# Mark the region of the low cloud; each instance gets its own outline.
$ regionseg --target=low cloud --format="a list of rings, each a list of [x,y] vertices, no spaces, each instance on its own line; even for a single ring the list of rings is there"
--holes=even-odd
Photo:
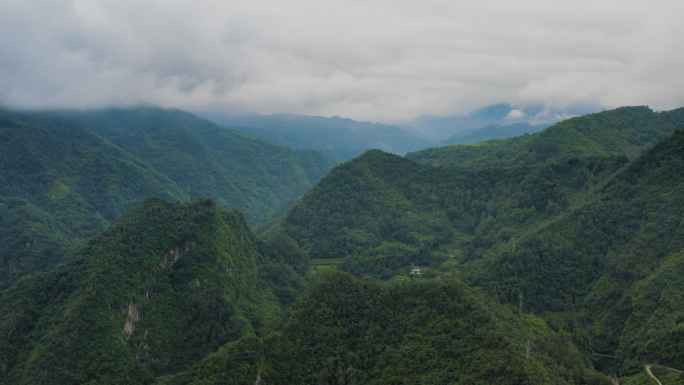
[[[479,107],[502,102],[518,106],[542,104],[561,108],[573,104],[596,105],[604,107],[645,104],[660,110],[684,106],[684,81],[683,68],[684,4],[680,1],[595,1],[551,2],[522,0],[469,2],[347,1],[328,2],[301,0],[225,1],[25,0],[0,3],[0,103],[15,107],[96,107],[144,102],[192,110],[282,112],[349,117],[362,120],[401,121],[420,115],[449,115],[465,113]]]
[[[507,115],[507,119],[520,119],[524,117],[525,116],[525,112],[519,109],[512,109]]]

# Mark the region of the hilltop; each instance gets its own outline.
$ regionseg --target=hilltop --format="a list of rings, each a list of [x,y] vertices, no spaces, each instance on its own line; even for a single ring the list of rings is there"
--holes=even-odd
[[[682,342],[673,332],[679,328],[676,275],[684,246],[682,242],[684,143],[684,123],[677,120],[684,109],[656,113],[644,108],[610,110],[582,120],[597,123],[583,141],[558,142],[559,149],[547,157],[503,152],[496,158],[473,158],[470,164],[478,167],[434,166],[374,150],[331,170],[272,230],[286,232],[311,259],[326,261],[363,279],[406,280],[413,265],[428,267],[422,278],[455,278],[481,289],[504,303],[517,304],[522,292],[527,310],[575,334],[574,342],[585,352],[617,357],[613,360],[595,360],[599,367],[626,375],[640,372],[646,363],[656,360],[676,369],[684,366],[676,347]],[[547,128],[528,144],[564,133],[579,138],[580,119]],[[622,126],[621,119],[636,123],[632,128]],[[633,115],[642,113],[649,119],[638,120]],[[660,142],[655,141],[668,132],[673,133]]]
[[[260,276],[259,266],[269,266],[269,260],[258,253],[258,243],[242,214],[236,211],[222,212],[211,199],[194,200],[189,203],[169,203],[157,198],[149,199],[116,221],[110,228],[93,238],[49,272],[23,278],[0,296],[0,363],[3,382],[78,384],[94,381],[100,383],[152,383],[157,376],[175,372],[198,361],[224,344],[251,332],[261,336],[279,304],[271,293],[274,287]]]
[[[213,384],[236,383],[289,384],[334,383],[381,384],[497,383],[502,384],[610,384],[610,380],[594,371],[588,361],[574,346],[568,333],[550,328],[538,317],[517,315],[515,308],[502,306],[458,281],[429,281],[390,285],[356,280],[344,273],[330,271],[313,283],[297,301],[278,331],[261,340],[251,335],[223,347],[186,372],[177,375],[164,383],[171,384]],[[529,342],[529,360],[525,357]]]
[[[240,132],[225,128],[181,110],[144,107],[127,109],[112,109],[88,111],[69,111],[63,112],[121,148],[137,156],[168,177],[183,189],[189,189],[190,196],[210,196],[224,209],[239,209],[244,212],[251,226],[255,226],[267,220],[280,209],[282,204],[303,194],[334,166],[334,161],[319,152],[311,150],[298,150],[271,144]]]

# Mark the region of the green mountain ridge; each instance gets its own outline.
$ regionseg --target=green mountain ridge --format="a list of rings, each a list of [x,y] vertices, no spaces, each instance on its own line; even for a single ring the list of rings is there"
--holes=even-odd
[[[171,181],[133,156],[122,151],[105,140],[76,123],[52,114],[34,115],[41,122],[52,121],[50,131],[30,123],[22,123],[4,118],[0,119],[0,138],[2,171],[0,175],[0,253],[0,288],[4,288],[21,276],[47,270],[58,262],[76,246],[105,229],[109,223],[149,196],[158,196],[168,200],[183,199],[184,193]]]
[[[128,109],[114,109],[90,111],[68,111],[64,113],[125,150],[139,157],[157,170],[165,174],[184,190],[189,184],[190,196],[210,196],[224,209],[239,209],[245,213],[251,225],[256,225],[268,219],[282,201],[302,195],[335,164],[332,160],[313,150],[296,150],[267,143],[245,134],[225,128],[181,110],[165,110],[156,108],[141,107]]]
[[[22,263],[38,263],[41,256],[72,252],[63,262],[46,272],[25,276],[0,294],[0,383],[333,384],[466,383],[611,384],[606,374],[617,373],[624,384],[649,384],[646,363],[664,384],[681,383],[681,377],[666,367],[684,369],[684,321],[682,296],[684,252],[684,108],[656,113],[645,107],[628,107],[571,119],[528,136],[429,150],[401,157],[375,149],[333,168],[300,199],[292,191],[323,172],[315,155],[307,167],[300,151],[268,145],[256,138],[219,127],[180,111],[148,108],[67,113],[84,124],[54,113],[0,120],[0,142],[7,150],[0,175],[8,181],[0,194],[0,234]],[[222,204],[207,197],[180,204],[151,197],[118,219],[108,219],[134,201],[135,186],[110,182],[134,173],[181,194],[187,179],[213,194],[232,183]],[[238,211],[223,211],[239,189],[256,192],[239,203],[262,215],[257,238],[248,227],[251,221]],[[82,165],[113,185],[106,189],[81,177]],[[250,159],[252,167],[222,167],[241,158]],[[286,165],[265,165],[264,159],[296,159]],[[110,227],[86,242],[86,231],[99,232],[94,226]],[[281,182],[291,194],[272,192]],[[275,153],[249,154],[269,148]],[[419,265],[422,274],[410,274]]]
[[[593,371],[590,364],[573,345],[567,332],[551,330],[542,320],[533,316],[519,316],[514,308],[502,307],[459,281],[430,281],[388,285],[375,282],[361,282],[341,272],[329,272],[313,283],[297,301],[277,332],[263,339],[249,336],[223,347],[187,372],[179,374],[165,382],[169,384],[305,384],[322,383],[365,384],[488,383],[511,384],[610,384],[609,379]],[[531,343],[531,353],[528,362],[525,354],[527,343]]]
[[[257,226],[285,210],[335,164],[332,160],[313,150],[300,151],[272,145],[237,132],[225,129],[181,111],[150,108],[125,110],[97,110],[85,112],[55,112],[0,110],[0,232],[0,289],[7,287],[21,276],[48,270],[76,247],[106,228],[113,221],[148,197],[155,196],[171,201],[186,201],[189,196],[211,196],[225,209],[241,208],[246,213],[250,225]],[[138,154],[132,153],[92,131],[93,126]],[[65,115],[79,116],[83,124]]]
[[[472,160],[469,167],[423,165],[375,150],[333,169],[275,226],[290,236],[313,259],[328,259],[360,278],[385,280],[408,275],[412,265],[428,266],[426,277],[457,278],[472,286],[478,286],[504,303],[517,304],[522,293],[527,310],[543,316],[550,322],[557,318],[580,337],[574,341],[587,353],[596,352],[617,358],[609,362],[596,358],[599,367],[626,375],[643,371],[643,365],[654,360],[676,368],[684,367],[677,349],[684,341],[677,333],[680,328],[679,299],[675,295],[678,279],[664,287],[663,280],[675,278],[660,265],[676,269],[676,255],[684,249],[682,238],[684,154],[684,131],[672,128],[684,126],[679,120],[683,109],[657,114],[645,108],[627,108],[592,115],[583,122],[606,123],[606,134],[601,125],[592,127],[594,133],[588,136],[572,128],[584,120],[573,119],[529,136],[531,144],[546,137],[573,139],[558,142],[559,149],[539,158],[533,151],[519,158],[512,155]],[[650,117],[651,122],[629,127],[636,113]],[[672,135],[652,146],[652,142],[672,129]],[[619,155],[620,143],[626,143],[625,154]],[[660,311],[658,320],[649,315],[649,311]],[[614,136],[614,127],[622,127],[626,129]],[[654,306],[659,303],[670,311]],[[488,164],[508,166],[483,167]]]
[[[153,197],[119,219],[107,230],[92,239],[51,271],[23,278],[0,296],[0,360],[4,383],[42,383],[79,384],[94,381],[98,383],[152,383],[155,377],[197,361],[223,344],[250,332],[261,333],[268,320],[267,310],[277,305],[268,286],[260,286],[257,263],[263,262],[256,249],[257,242],[240,212],[221,212],[213,201],[205,199],[173,204]]]
[[[684,227],[682,222],[684,203],[684,130],[678,130],[669,138],[658,144],[604,182],[586,201],[548,225],[517,240],[514,253],[510,246],[492,250],[484,256],[482,263],[466,282],[483,286],[487,292],[510,301],[520,290],[530,299],[530,306],[539,310],[568,311],[578,308],[585,309],[595,346],[600,351],[617,351],[623,371],[634,371],[640,367],[636,363],[655,359],[673,359],[668,363],[676,367],[684,366],[682,357],[664,353],[670,348],[660,347],[647,352],[641,348],[636,356],[624,353],[627,341],[643,339],[626,328],[626,322],[639,318],[640,290],[649,289],[646,283],[658,278],[648,278],[653,274],[664,275],[658,268],[662,265],[671,266],[676,255],[684,249]],[[658,332],[649,329],[650,340],[661,341],[661,345],[682,344],[676,339],[664,340],[663,329]],[[639,324],[638,328],[650,328],[650,325]]]
[[[346,266],[351,271],[359,270],[356,275],[368,273],[378,276],[384,267],[396,274],[414,264],[423,265],[445,258],[439,246],[452,250],[456,238],[468,235],[475,236],[471,248],[460,250],[464,259],[472,259],[498,241],[507,240],[539,221],[553,217],[579,201],[595,183],[610,175],[627,162],[627,157],[601,157],[565,160],[542,165],[475,170],[422,165],[404,158],[375,150],[335,168],[293,208],[279,224],[313,259],[350,257],[347,262],[356,266]]]
[[[654,112],[647,107],[623,107],[617,109],[564,120],[536,134],[505,139],[491,140],[474,145],[462,145],[433,148],[406,154],[408,158],[424,163],[436,165],[470,167],[530,165],[561,157],[625,154],[632,159],[684,125],[684,108],[675,109],[670,111]]]

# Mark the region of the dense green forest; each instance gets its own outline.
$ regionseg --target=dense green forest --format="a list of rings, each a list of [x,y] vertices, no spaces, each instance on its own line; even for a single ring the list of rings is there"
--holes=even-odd
[[[294,207],[277,225],[309,253],[311,259],[345,258],[345,268],[360,277],[366,274],[386,278],[406,272],[411,265],[440,265],[449,259],[452,267],[457,260],[464,262],[479,258],[498,242],[506,242],[535,226],[555,217],[583,198],[595,184],[611,175],[628,161],[626,157],[604,157],[574,158],[540,165],[478,170],[445,168],[419,164],[407,159],[377,151],[369,151],[360,157],[337,167]]]
[[[5,288],[21,276],[50,269],[77,246],[106,228],[113,221],[149,196],[156,196],[169,201],[187,200],[189,196],[210,196],[218,202],[222,209],[241,209],[253,227],[285,211],[335,164],[332,160],[313,150],[301,151],[275,145],[226,129],[182,111],[150,108],[126,110],[98,110],[79,113],[0,110],[0,255],[0,289]],[[90,127],[101,131],[128,149],[123,148],[94,132]],[[64,115],[78,116],[84,124]]]
[[[666,137],[676,129],[684,127],[684,108],[656,113],[647,107],[624,107],[616,109],[564,120],[536,134],[497,140],[491,140],[472,146],[464,145],[433,148],[406,154],[408,158],[424,163],[448,166],[498,166],[529,165],[557,158],[577,156],[626,154],[631,159]]]
[[[73,121],[54,114],[32,114],[33,120],[52,128],[48,130],[35,124],[0,118],[0,240],[0,288],[5,288],[20,276],[46,270],[53,266],[75,247],[105,229],[109,224],[148,196],[156,196],[168,200],[184,199],[185,195],[172,181],[137,158],[125,152]]]
[[[611,384],[606,374],[618,374],[622,384],[654,384],[644,365],[664,384],[682,384],[682,375],[668,368],[684,369],[684,285],[684,109],[655,113],[645,107],[630,107],[574,118],[527,136],[423,151],[402,157],[375,149],[337,166],[320,154],[274,146],[244,134],[225,129],[181,111],[146,108],[67,113],[6,113],[0,122],[2,153],[0,208],[4,285],[10,287],[0,293],[0,383],[333,384],[439,383],[510,384]],[[260,215],[256,220],[230,208],[239,189],[255,192],[237,203]],[[223,198],[186,199],[190,179],[209,196],[224,191]],[[306,184],[315,184],[301,199],[296,199]],[[326,164],[333,169],[315,183]],[[265,166],[271,159],[281,159],[281,165]],[[223,190],[229,181],[236,190]],[[146,194],[160,196],[142,201]]]
[[[289,235],[312,260],[329,260],[361,279],[406,280],[413,265],[428,267],[420,277],[457,278],[473,286],[478,286],[504,303],[517,303],[522,292],[527,310],[551,320],[560,317],[589,342],[583,349],[617,358],[596,362],[601,368],[627,374],[641,372],[645,363],[654,360],[678,369],[684,367],[684,359],[675,353],[684,341],[676,332],[682,327],[677,311],[678,297],[670,297],[676,290],[665,273],[676,267],[676,254],[684,249],[683,222],[684,130],[673,131],[683,109],[655,114],[645,108],[620,109],[592,115],[587,119],[608,124],[607,129],[624,127],[625,132],[615,133],[609,142],[602,133],[584,141],[586,147],[577,147],[578,142],[571,139],[566,147],[579,151],[558,150],[527,165],[511,157],[500,157],[492,163],[509,162],[509,167],[451,167],[424,165],[375,150],[333,169],[275,227]],[[576,118],[530,136],[534,141],[578,123]],[[651,123],[633,128],[628,124],[638,112],[653,117]],[[622,154],[607,150],[611,143],[630,143]],[[668,313],[649,324],[652,311],[657,308]],[[652,143],[668,131],[675,133],[653,147]],[[492,160],[485,158],[472,164],[486,164]]]
[[[23,384],[44,383],[242,383],[258,381],[264,384],[340,383],[470,383],[487,382],[508,383],[609,384],[608,379],[592,369],[591,360],[574,346],[571,332],[548,326],[541,318],[519,314],[515,307],[503,306],[490,297],[456,280],[434,280],[392,284],[357,280],[342,272],[329,272],[309,286],[285,314],[283,308],[293,301],[283,291],[299,295],[296,281],[306,267],[306,256],[294,252],[277,234],[257,240],[238,211],[224,212],[209,198],[173,204],[154,197],[147,200],[77,250],[51,271],[22,278],[0,297],[0,365],[3,383]],[[292,280],[273,281],[289,269]]]
[[[684,172],[684,130],[678,130],[672,137],[665,140],[600,184],[585,200],[552,222],[529,232],[512,242],[491,249],[465,273],[464,281],[480,286],[495,296],[512,301],[520,291],[528,298],[531,309],[538,311],[573,311],[581,308],[595,349],[602,352],[617,352],[617,363],[623,371],[638,370],[641,363],[655,358],[679,368],[684,365],[682,358],[672,356],[664,345],[674,344],[677,339],[666,340],[665,328],[656,329],[654,324],[638,324],[648,329],[649,340],[656,348],[630,352],[630,341],[635,339],[643,343],[644,331],[629,327],[630,321],[639,316],[645,292],[658,289],[648,284],[650,278],[662,284],[675,285],[675,281],[669,281],[659,269],[664,262],[671,268],[676,265],[676,254],[684,249],[684,228],[682,221],[684,205],[682,176]]]
[[[314,150],[296,150],[267,143],[245,134],[225,128],[181,110],[141,107],[128,109],[113,109],[89,111],[68,111],[63,113],[78,121],[121,148],[137,156],[168,177],[183,189],[188,189],[191,197],[210,196],[224,209],[239,209],[244,212],[250,225],[254,226],[270,218],[283,202],[302,195],[333,167],[334,163],[331,159]]]
[[[262,384],[479,384],[611,384],[610,380],[592,370],[590,361],[574,347],[570,334],[562,329],[554,330],[535,316],[518,314],[516,308],[501,305],[457,280],[438,280],[397,283],[389,285],[371,281],[360,281],[340,272],[328,272],[312,284],[293,306],[276,333],[262,339],[251,335],[223,347],[186,372],[168,380],[168,384],[244,384],[256,382]],[[526,354],[528,343],[530,348],[529,360]]]
[[[222,212],[212,200],[206,198],[185,203],[171,203],[152,197],[119,219],[107,230],[93,238],[51,271],[23,278],[0,296],[0,364],[4,383],[30,384],[45,383],[74,384],[91,383],[152,383],[157,376],[176,371],[214,351],[227,342],[236,340],[249,332],[263,336],[266,329],[281,312],[282,305],[272,291],[278,286],[260,276],[258,266],[270,266],[269,258],[258,253],[258,242],[248,227],[243,214],[237,211]]]

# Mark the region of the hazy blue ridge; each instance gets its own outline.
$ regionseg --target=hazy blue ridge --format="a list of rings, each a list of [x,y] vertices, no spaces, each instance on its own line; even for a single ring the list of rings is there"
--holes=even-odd
[[[429,147],[433,144],[410,133],[416,129],[376,123],[362,122],[336,117],[330,118],[290,114],[274,114],[268,115],[250,114],[238,115],[202,114],[207,118],[219,124],[241,131],[262,137],[279,144],[285,144],[297,148],[314,148],[322,151],[338,161],[345,161],[359,155],[363,151],[369,149],[381,149],[385,151],[400,154]]]
[[[222,209],[239,209],[244,212],[251,226],[255,226],[270,218],[283,202],[302,195],[334,166],[335,162],[318,151],[310,150],[300,150],[274,145],[250,135],[226,128],[181,110],[140,107],[138,108],[64,112],[122,148],[138,156],[157,170],[165,174],[181,188],[189,191],[190,196],[209,196],[217,202]]]
[[[473,131],[489,125],[497,124],[505,126],[517,123],[527,123],[532,125],[551,124],[575,116],[583,115],[600,111],[596,106],[574,105],[562,109],[550,108],[540,105],[534,105],[522,107],[515,107],[508,104],[498,104],[479,109],[464,115],[439,117],[431,116],[421,116],[414,119],[409,124],[417,129],[429,140],[436,142],[442,141],[452,136]],[[517,113],[511,114],[514,109]]]
[[[467,167],[529,165],[553,159],[577,156],[624,154],[630,158],[634,158],[684,125],[684,107],[668,111],[655,112],[645,106],[623,107],[617,109],[571,118],[555,124],[535,134],[504,139],[494,139],[472,145],[457,145],[431,148],[406,154],[408,158],[424,163],[436,165]]]
[[[498,124],[494,124],[462,135],[457,133],[439,143],[443,145],[468,144],[473,144],[485,141],[491,139],[503,139],[516,136],[520,136],[526,134],[530,134],[538,132],[550,126],[550,124],[545,124],[533,126],[527,123],[517,123],[507,126],[502,126]]]

